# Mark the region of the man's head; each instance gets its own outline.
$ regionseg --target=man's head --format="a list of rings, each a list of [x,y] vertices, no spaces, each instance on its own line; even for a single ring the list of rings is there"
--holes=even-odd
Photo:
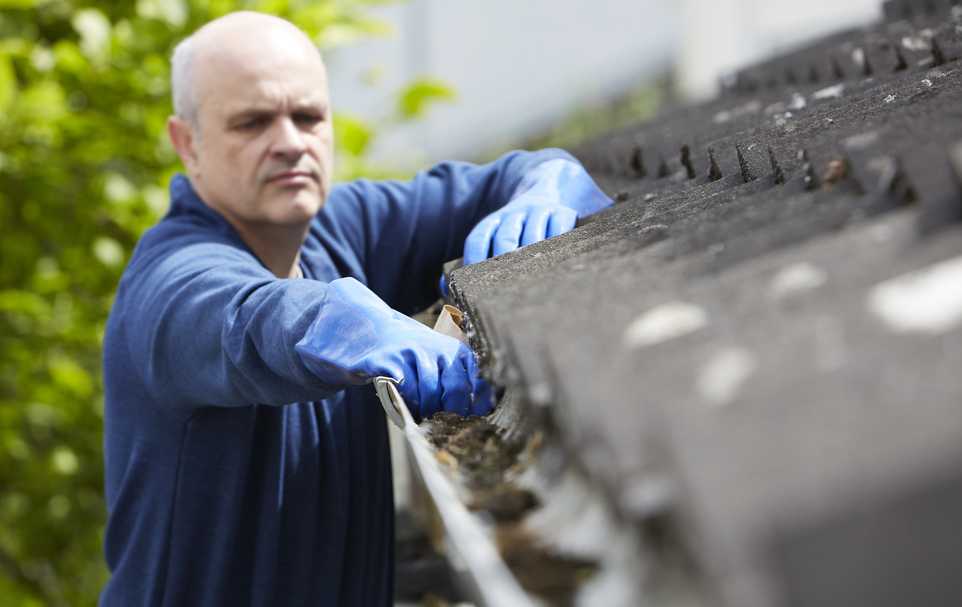
[[[305,34],[294,25],[276,17],[250,12],[237,12],[207,23],[175,49],[173,60],[173,90],[176,115],[168,120],[168,133],[200,197],[234,223],[256,230],[259,226],[303,226],[319,210],[329,191],[333,159],[333,133],[326,71],[317,48]]]

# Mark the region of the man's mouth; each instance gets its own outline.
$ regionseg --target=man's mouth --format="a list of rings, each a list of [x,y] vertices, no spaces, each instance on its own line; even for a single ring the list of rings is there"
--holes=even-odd
[[[279,185],[301,185],[317,181],[317,175],[311,171],[295,170],[290,170],[275,174],[268,178],[267,182]]]

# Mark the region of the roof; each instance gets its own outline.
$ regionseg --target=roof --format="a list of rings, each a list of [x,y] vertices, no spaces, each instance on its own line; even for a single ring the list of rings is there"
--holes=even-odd
[[[899,605],[931,598],[930,604],[959,604],[962,588],[947,559],[962,549],[955,518],[962,493],[962,157],[962,12],[948,2],[904,2],[887,2],[885,22],[825,38],[736,74],[720,98],[700,105],[671,108],[655,120],[613,133],[574,150],[596,180],[619,204],[570,233],[450,274],[452,293],[471,321],[469,334],[492,379],[525,395],[521,402],[556,431],[567,452],[604,493],[623,520],[640,527],[668,514],[716,600],[730,605]],[[654,500],[650,487],[671,487]]]

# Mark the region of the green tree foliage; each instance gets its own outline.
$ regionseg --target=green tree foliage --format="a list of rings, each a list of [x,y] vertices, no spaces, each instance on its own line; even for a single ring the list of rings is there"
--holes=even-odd
[[[179,164],[163,133],[169,112],[169,56],[174,44],[207,20],[243,7],[288,17],[326,47],[385,31],[384,25],[365,16],[373,0],[98,0],[0,0],[0,267],[0,603],[7,605],[92,605],[106,577],[101,546],[105,514],[102,463],[103,388],[100,374],[101,340],[114,289],[138,236],[167,209],[166,185]],[[365,170],[362,159],[375,133],[368,125],[345,114],[335,114],[342,178]],[[414,116],[423,111],[424,97],[445,97],[444,88],[433,83],[405,91],[404,110]]]
[[[422,78],[406,87],[400,94],[398,106],[398,113],[402,119],[413,119],[423,116],[430,105],[438,101],[446,101],[455,99],[456,95],[452,89],[442,82],[431,78]]]

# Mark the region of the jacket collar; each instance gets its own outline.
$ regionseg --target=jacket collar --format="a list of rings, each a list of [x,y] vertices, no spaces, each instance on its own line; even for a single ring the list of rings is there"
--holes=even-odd
[[[187,216],[197,219],[221,232],[226,234],[241,242],[240,236],[224,216],[206,203],[197,193],[188,177],[181,173],[177,173],[172,177],[169,188],[170,196],[170,207],[165,218],[172,218],[180,216]]]

